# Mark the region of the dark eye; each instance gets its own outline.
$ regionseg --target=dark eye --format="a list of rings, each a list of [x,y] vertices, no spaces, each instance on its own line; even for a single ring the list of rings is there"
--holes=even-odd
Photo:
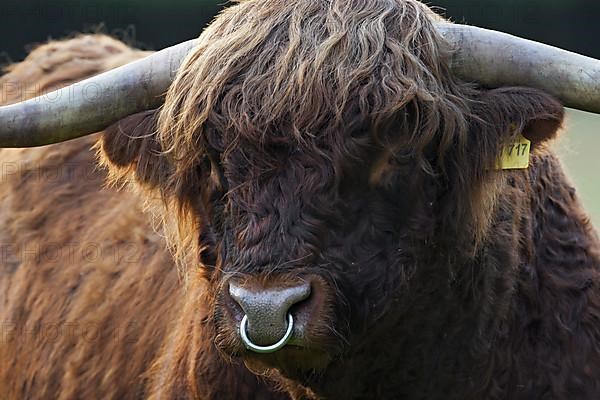
[[[223,219],[223,210],[224,196],[226,192],[226,183],[223,172],[219,165],[215,160],[216,154],[209,152],[203,159],[201,163],[198,167],[198,173],[202,178],[198,180],[204,182],[200,189],[202,201],[200,207],[202,225],[199,238],[199,260],[207,269],[214,269],[218,261],[218,240],[222,231]]]
[[[210,270],[214,269],[217,263],[216,241],[213,234],[211,228],[206,227],[203,229],[199,239],[200,243],[200,251],[199,253],[200,263]]]

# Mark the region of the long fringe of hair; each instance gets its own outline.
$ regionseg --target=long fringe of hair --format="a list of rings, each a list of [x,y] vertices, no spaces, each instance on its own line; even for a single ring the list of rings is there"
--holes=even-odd
[[[380,141],[389,141],[392,149],[410,148],[419,168],[427,174],[435,174],[447,164],[442,161],[436,168],[425,155],[427,147],[436,142],[439,163],[451,147],[458,158],[465,157],[468,139],[468,106],[465,94],[471,88],[452,77],[447,64],[452,50],[434,27],[437,16],[426,6],[415,0],[244,0],[225,10],[201,36],[199,45],[185,62],[169,91],[158,121],[159,142],[173,166],[168,186],[175,199],[191,185],[197,185],[196,170],[209,144],[226,154],[242,141],[261,143],[276,137],[301,144],[320,139],[334,143],[339,141],[339,131],[353,132],[370,127]],[[176,242],[180,247],[179,255],[190,254],[184,248],[195,245],[194,232],[198,231],[198,221],[193,218],[188,205],[178,202],[179,213]]]

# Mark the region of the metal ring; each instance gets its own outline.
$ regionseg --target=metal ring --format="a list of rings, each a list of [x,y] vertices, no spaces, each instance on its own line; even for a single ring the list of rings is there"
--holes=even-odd
[[[274,344],[269,346],[259,346],[254,344],[249,338],[247,334],[247,328],[248,318],[245,314],[241,322],[240,328],[240,332],[241,338],[246,348],[251,351],[264,354],[268,353],[272,353],[277,351],[284,347],[290,339],[292,335],[294,321],[292,315],[288,312],[288,323],[287,330],[285,334],[281,340]]]

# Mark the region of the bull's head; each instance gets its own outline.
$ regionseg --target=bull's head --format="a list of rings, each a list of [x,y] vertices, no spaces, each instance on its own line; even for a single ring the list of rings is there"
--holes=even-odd
[[[313,372],[355,357],[370,358],[366,349],[402,341],[398,326],[412,307],[411,296],[424,287],[411,287],[411,278],[434,276],[459,257],[450,250],[462,245],[460,257],[470,259],[485,236],[495,192],[495,160],[503,144],[518,133],[540,141],[553,134],[562,121],[562,108],[552,97],[533,89],[483,90],[492,87],[522,85],[544,90],[573,107],[600,113],[600,62],[501,33],[438,21],[425,7],[414,1],[260,1],[244,1],[222,14],[197,40],[185,43],[65,89],[53,104],[33,100],[0,109],[0,147],[38,146],[68,140],[110,127],[102,140],[102,151],[113,173],[163,196],[165,221],[175,212],[180,226],[177,243],[189,270],[198,267],[209,283],[213,333],[219,348],[229,355],[241,355],[255,371],[276,366],[285,376],[308,382],[318,377]],[[88,102],[90,88],[102,89]],[[166,102],[160,111],[151,110]]]

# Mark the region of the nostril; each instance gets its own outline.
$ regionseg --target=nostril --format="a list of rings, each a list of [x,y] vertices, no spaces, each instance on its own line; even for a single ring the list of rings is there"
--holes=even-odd
[[[229,285],[229,293],[231,297],[241,308],[245,314],[245,327],[248,338],[255,344],[261,346],[270,346],[284,338],[291,328],[289,326],[290,319],[288,315],[291,308],[309,297],[311,293],[311,285],[307,282],[287,287],[272,287],[268,288],[243,286],[237,282],[232,281]]]

